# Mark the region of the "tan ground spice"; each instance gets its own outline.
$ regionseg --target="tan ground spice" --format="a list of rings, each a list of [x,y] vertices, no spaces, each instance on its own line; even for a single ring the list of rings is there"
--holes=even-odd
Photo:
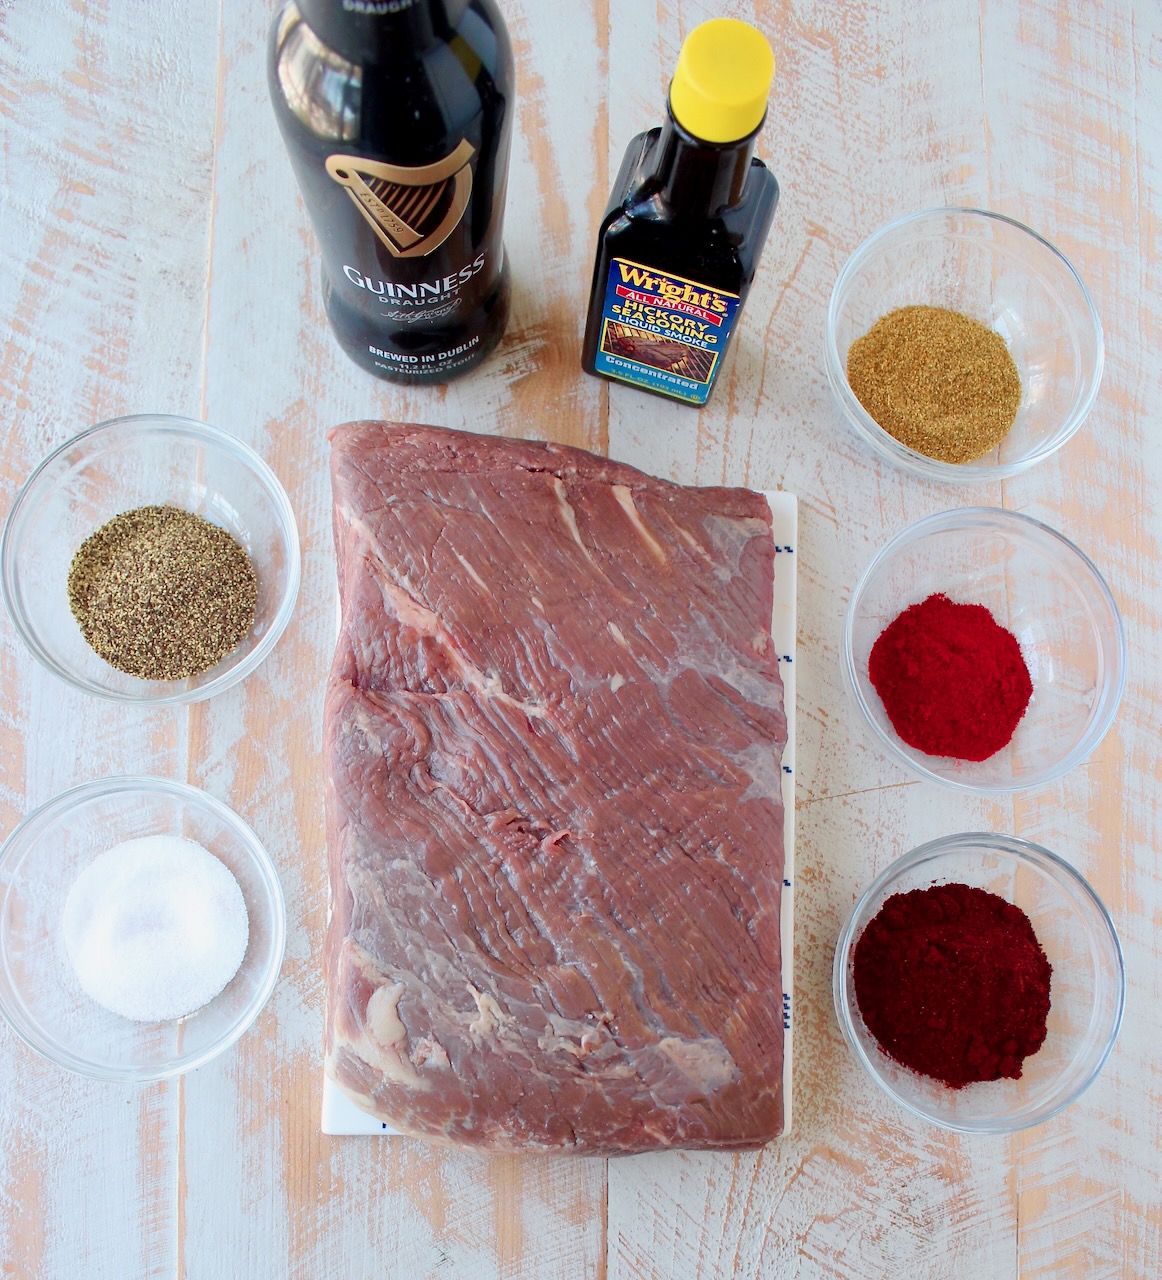
[[[116,516],[83,542],[71,562],[67,584],[69,603],[86,641],[107,662],[130,675],[153,680],[180,680],[208,670],[238,645],[253,623],[257,599],[257,579],[249,556],[228,532],[189,512],[170,506],[146,506]]]
[[[902,444],[931,458],[950,463],[967,463],[988,453],[998,445],[1013,425],[1021,398],[1020,376],[1002,337],[983,323],[950,309],[917,305],[896,309],[879,319],[864,336],[852,342],[847,359],[847,377],[853,393],[875,421]]]

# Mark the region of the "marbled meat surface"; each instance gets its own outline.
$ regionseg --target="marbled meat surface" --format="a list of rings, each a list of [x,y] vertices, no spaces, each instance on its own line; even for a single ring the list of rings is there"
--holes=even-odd
[[[342,621],[325,706],[326,795],[332,910],[325,946],[327,1071],[361,1106],[405,1133],[484,1149],[614,1153],[681,1147],[754,1147],[781,1132],[783,1113],[779,902],[783,865],[780,761],[786,733],[780,676],[770,634],[774,556],[768,503],[744,489],[680,487],[577,449],[414,426],[363,421],[332,432],[332,481]]]

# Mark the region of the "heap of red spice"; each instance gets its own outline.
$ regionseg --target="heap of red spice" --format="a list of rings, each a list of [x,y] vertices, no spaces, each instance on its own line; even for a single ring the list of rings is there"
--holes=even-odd
[[[975,1082],[1021,1077],[1023,1060],[1041,1047],[1046,1035],[1050,996],[1051,967],[1026,913],[996,894],[962,884],[946,884],[890,896],[863,932],[854,950],[853,977],[857,1003],[867,1028],[892,1060],[956,1089]]]
[[[1005,747],[1011,740],[1032,696],[1032,681],[1017,639],[996,621],[985,605],[954,602],[941,592],[905,609],[880,633],[869,654],[868,675],[899,738],[924,754],[981,762]]]

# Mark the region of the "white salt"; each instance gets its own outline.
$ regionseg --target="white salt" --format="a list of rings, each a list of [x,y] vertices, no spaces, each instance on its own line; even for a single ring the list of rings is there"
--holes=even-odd
[[[65,948],[85,994],[110,1012],[141,1022],[172,1021],[200,1009],[222,991],[238,971],[246,952],[249,934],[246,906],[237,880],[223,863],[199,843],[182,837],[157,835],[126,841],[98,856],[81,872],[66,898],[62,926]]]

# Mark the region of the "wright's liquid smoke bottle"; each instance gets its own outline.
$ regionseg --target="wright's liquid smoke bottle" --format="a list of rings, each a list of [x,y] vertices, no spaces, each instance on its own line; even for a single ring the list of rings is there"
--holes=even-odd
[[[274,20],[269,40],[268,79],[276,116],[322,250],[323,293],[327,315],[340,345],[357,364],[378,376],[400,382],[443,382],[474,367],[496,346],[508,317],[509,285],[502,230],[513,112],[513,60],[508,34],[494,0],[292,0]]]
[[[753,155],[755,140],[764,118],[774,70],[774,55],[763,33],[738,19],[713,19],[693,29],[683,44],[670,88],[666,123],[631,139],[599,230],[582,361],[584,370],[694,405],[705,404],[719,374],[756,271],[780,192],[774,175]]]

